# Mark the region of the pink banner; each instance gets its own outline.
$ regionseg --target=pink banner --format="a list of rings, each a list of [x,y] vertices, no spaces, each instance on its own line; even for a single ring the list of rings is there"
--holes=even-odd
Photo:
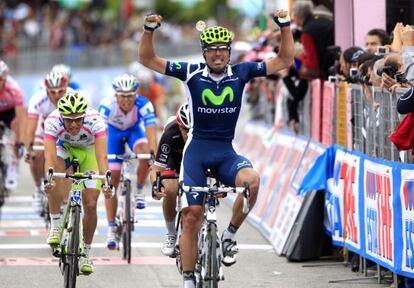
[[[322,144],[327,146],[331,146],[334,142],[333,136],[334,126],[334,108],[335,86],[333,83],[328,82],[324,82],[323,90],[323,94],[322,99],[323,97],[322,118]]]
[[[313,80],[311,83],[311,99],[312,104],[311,111],[311,138],[316,141],[320,143],[321,136],[320,138],[321,128],[321,105],[322,107],[321,98],[321,82],[318,78],[317,80]]]

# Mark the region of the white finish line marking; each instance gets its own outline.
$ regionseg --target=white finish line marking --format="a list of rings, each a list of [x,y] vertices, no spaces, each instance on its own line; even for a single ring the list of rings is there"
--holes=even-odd
[[[0,244],[0,250],[23,249],[29,250],[30,249],[51,249],[45,242],[44,244],[38,243],[34,244]],[[272,245],[260,244],[237,244],[238,248],[242,250],[266,250],[273,249]],[[134,248],[160,248],[162,245],[162,243],[146,242],[134,242],[130,244]],[[93,243],[91,248],[107,248],[105,243]]]

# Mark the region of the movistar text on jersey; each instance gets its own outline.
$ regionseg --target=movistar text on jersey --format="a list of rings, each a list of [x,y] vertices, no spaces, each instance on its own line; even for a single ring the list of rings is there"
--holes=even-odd
[[[198,107],[197,112],[201,113],[214,114],[220,114],[235,113],[237,108],[238,107],[230,107],[216,108],[212,108]]]

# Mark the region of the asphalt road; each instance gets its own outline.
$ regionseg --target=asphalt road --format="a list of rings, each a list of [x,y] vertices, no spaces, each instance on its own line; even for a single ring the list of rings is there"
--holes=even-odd
[[[133,238],[133,259],[130,265],[121,259],[121,251],[108,251],[105,247],[106,224],[104,209],[101,198],[98,210],[99,220],[91,254],[95,264],[95,272],[89,276],[79,276],[78,287],[144,287],[152,288],[163,287],[181,287],[181,277],[177,271],[174,260],[162,255],[160,249],[165,231],[160,201],[153,200],[148,196],[148,207],[137,215],[138,221]],[[19,184],[17,190],[13,192],[3,208],[0,226],[0,287],[63,287],[63,279],[56,259],[51,255],[51,251],[45,243],[47,231],[45,230],[43,221],[33,212],[31,205],[32,181],[25,163],[20,163]],[[237,237],[240,250],[237,263],[232,267],[224,269],[225,280],[219,283],[221,287],[335,287],[389,287],[390,284],[377,285],[376,279],[366,278],[361,274],[351,272],[350,268],[343,265],[323,262],[323,266],[311,267],[302,266],[317,263],[288,263],[285,258],[276,255],[267,241],[247,222],[239,231]],[[230,216],[230,209],[223,203],[219,208],[218,220],[220,232],[224,229]],[[355,280],[329,284],[330,280],[352,279]],[[362,276],[363,280],[354,281]]]

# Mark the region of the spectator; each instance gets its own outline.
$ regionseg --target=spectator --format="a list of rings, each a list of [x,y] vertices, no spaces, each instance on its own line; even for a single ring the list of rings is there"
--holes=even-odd
[[[308,88],[308,81],[299,78],[298,72],[293,66],[288,70],[288,74],[283,78],[283,82],[289,93],[286,102],[288,114],[288,120],[287,120],[289,128],[293,130],[295,133],[299,133],[299,121],[300,121],[298,112],[298,108],[300,103],[306,95]]]
[[[377,47],[379,46],[383,46],[391,44],[391,40],[390,36],[385,30],[381,29],[373,29],[369,31],[368,32],[365,38],[365,51],[366,51],[373,54],[376,53]]]
[[[305,1],[299,1],[294,3],[292,10],[293,14],[293,20],[302,31],[301,36],[301,43],[303,44],[304,52],[300,58],[302,65],[299,71],[300,78],[309,79],[314,79],[318,78],[327,79],[329,67],[333,65],[335,59],[327,54],[327,47],[334,45],[334,40],[333,36],[334,28],[333,22],[327,17],[312,14],[312,3]]]
[[[333,4],[332,0],[312,0],[313,6],[314,4],[313,14],[318,16],[325,17],[331,20],[333,20],[333,12],[332,14],[333,8]]]
[[[352,59],[352,58],[356,52],[361,51],[363,51],[362,48],[355,46],[348,48],[341,53],[339,62],[340,64],[340,73],[348,82],[350,79],[350,68],[357,68],[357,64],[354,58],[354,63]]]

